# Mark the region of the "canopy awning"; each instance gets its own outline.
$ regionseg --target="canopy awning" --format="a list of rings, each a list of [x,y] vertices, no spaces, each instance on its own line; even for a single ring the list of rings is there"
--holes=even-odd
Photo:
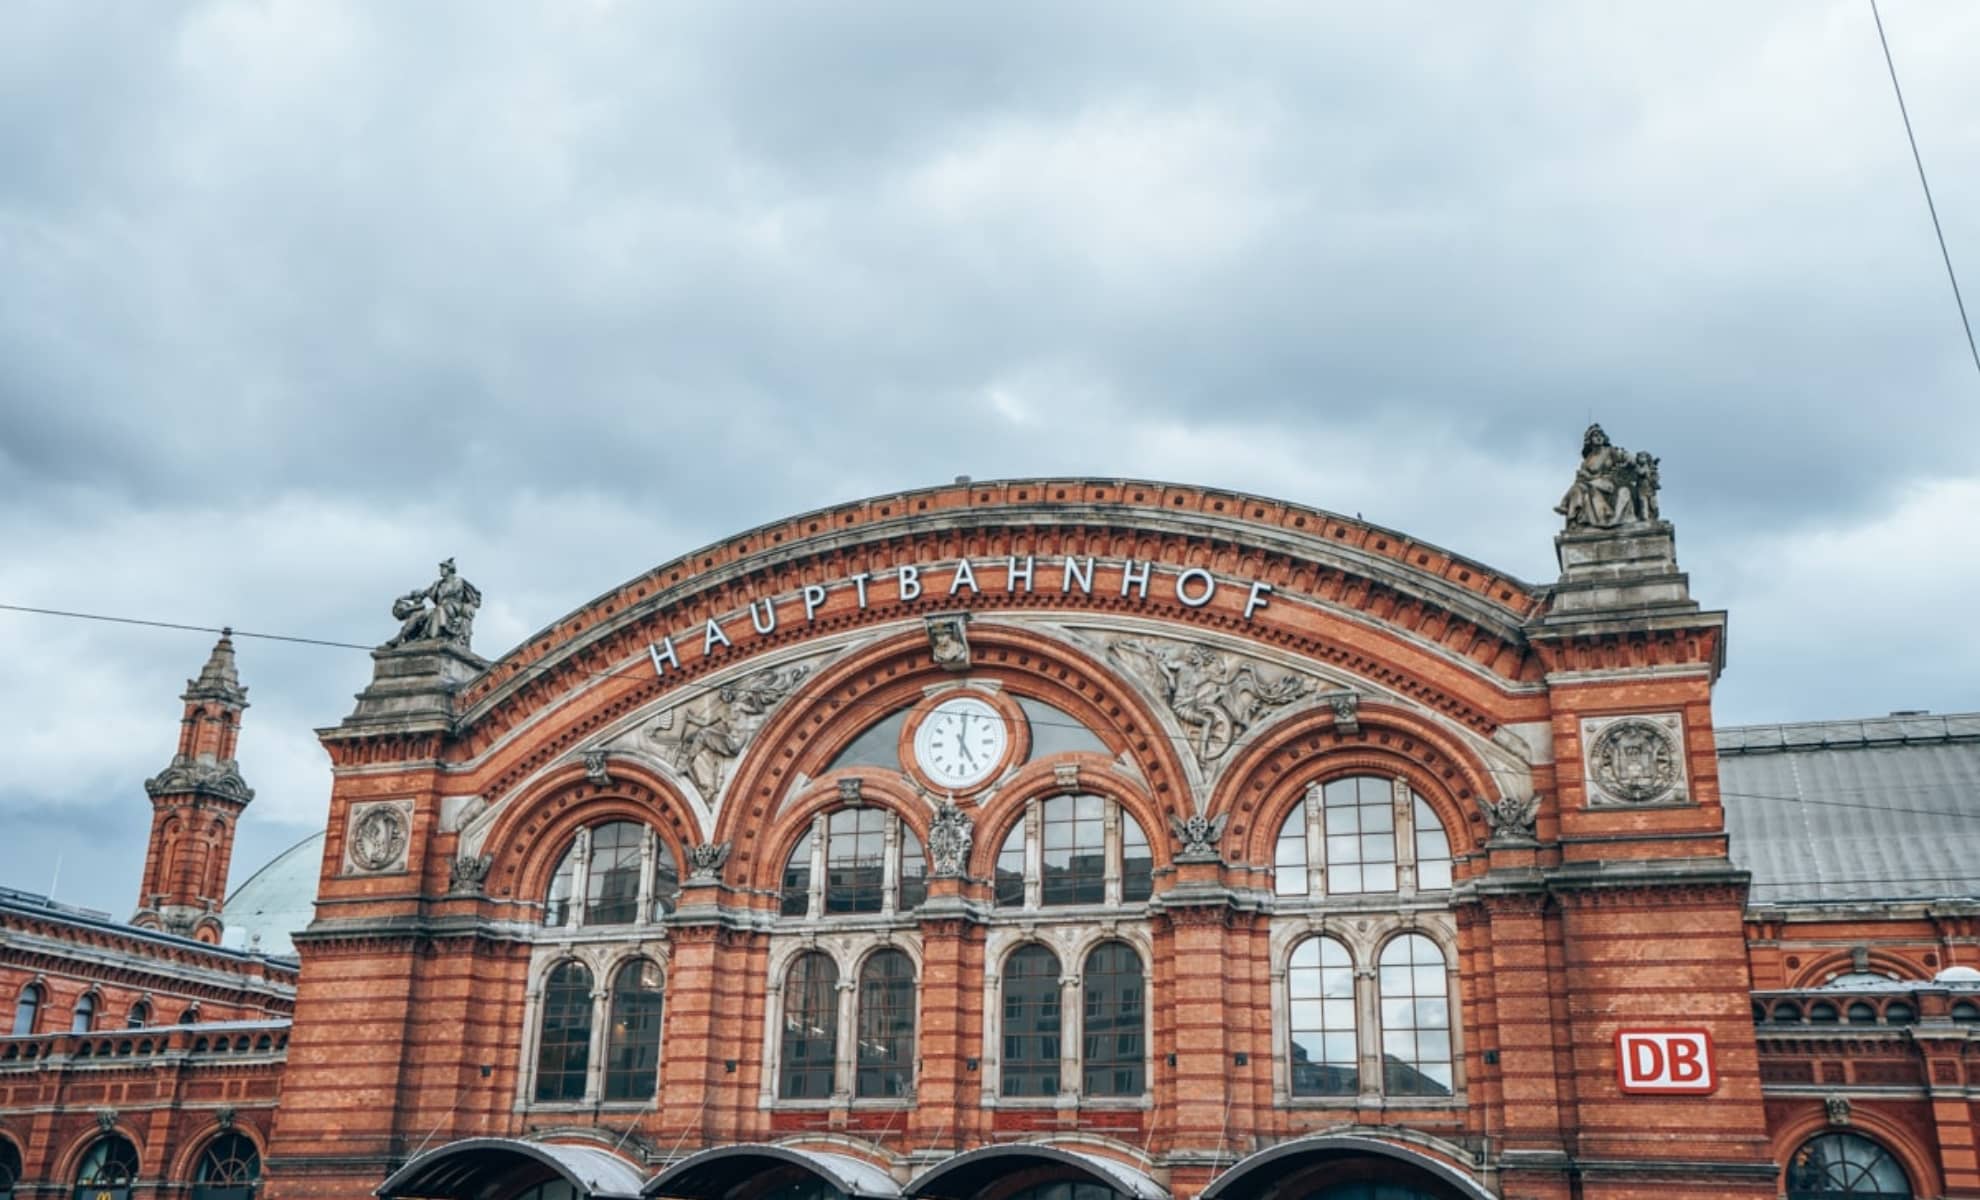
[[[1169,1193],[1148,1175],[1127,1164],[1090,1153],[1041,1144],[1015,1143],[977,1148],[951,1158],[929,1169],[910,1183],[903,1194],[923,1200],[970,1200],[988,1185],[1026,1167],[1027,1162],[1057,1164],[1135,1200],[1169,1200]]]
[[[704,1150],[676,1163],[644,1185],[643,1196],[681,1200],[720,1200],[739,1184],[769,1173],[807,1174],[838,1190],[850,1200],[898,1200],[902,1192],[889,1174],[880,1168],[848,1155],[760,1143],[747,1143]]]
[[[630,1163],[602,1149],[585,1146],[533,1142],[504,1138],[473,1138],[449,1143],[416,1156],[395,1172],[374,1193],[383,1200],[480,1200],[491,1195],[505,1195],[560,1177],[584,1200],[639,1200],[642,1173]]]
[[[1469,1200],[1493,1200],[1492,1195],[1476,1182],[1450,1166],[1426,1154],[1371,1137],[1344,1134],[1309,1136],[1288,1141],[1245,1157],[1218,1176],[1200,1193],[1199,1200],[1249,1200],[1266,1194],[1290,1172],[1332,1161],[1344,1163],[1385,1160],[1420,1185],[1435,1185],[1435,1192]]]

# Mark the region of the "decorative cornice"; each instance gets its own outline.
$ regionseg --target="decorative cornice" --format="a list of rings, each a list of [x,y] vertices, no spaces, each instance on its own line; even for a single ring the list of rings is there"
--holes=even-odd
[[[146,792],[153,798],[183,795],[208,795],[243,806],[253,799],[254,791],[246,785],[234,759],[217,760],[193,759],[176,754],[171,763],[161,773],[145,781]]]

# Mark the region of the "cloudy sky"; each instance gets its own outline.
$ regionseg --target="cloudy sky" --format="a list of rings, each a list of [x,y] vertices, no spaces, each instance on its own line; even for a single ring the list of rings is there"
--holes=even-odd
[[[972,475],[1091,474],[1209,482],[1368,516],[1537,580],[1551,579],[1556,501],[1589,418],[1663,459],[1664,501],[1698,597],[1733,614],[1722,722],[1979,709],[1980,399],[1865,3],[1153,4],[9,3],[0,49],[0,601],[373,643],[393,632],[388,604],[451,553],[486,595],[476,646],[490,655],[640,569],[759,521],[849,498]],[[0,882],[60,898],[129,913],[149,818],[141,781],[170,758],[182,690],[213,638],[1,613]],[[258,796],[243,827],[234,878],[321,823],[329,776],[312,730],[339,720],[370,673],[364,653],[242,640],[239,665],[253,693],[240,760]],[[1980,6],[1960,0],[1886,0],[1885,15],[1955,258],[1980,285]]]

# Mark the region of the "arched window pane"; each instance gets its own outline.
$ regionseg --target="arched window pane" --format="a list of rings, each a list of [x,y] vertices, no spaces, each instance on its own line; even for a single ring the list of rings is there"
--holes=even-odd
[[[143,1001],[137,1001],[130,1009],[127,1020],[127,1028],[137,1029],[147,1027],[151,1021],[151,1008],[149,1004]]]
[[[1359,1088],[1353,963],[1346,948],[1333,938],[1317,937],[1304,940],[1293,950],[1287,973],[1292,1091],[1294,1095],[1355,1095]]]
[[[592,830],[584,919],[587,925],[630,924],[637,918],[644,827],[632,822],[613,822]]]
[[[814,834],[808,829],[794,847],[788,859],[783,873],[780,908],[780,915],[803,917],[809,912],[812,857]]]
[[[18,997],[12,1032],[13,1036],[31,1036],[35,1031],[39,1011],[43,997],[42,989],[37,985],[30,984],[22,990]]]
[[[249,1200],[255,1194],[261,1175],[261,1163],[258,1151],[252,1141],[240,1133],[224,1133],[213,1140],[202,1153],[195,1174],[192,1200]]]
[[[1420,797],[1413,797],[1414,838],[1417,863],[1417,885],[1420,890],[1448,890],[1452,883],[1452,866],[1449,839],[1434,810]]]
[[[1396,889],[1396,858],[1393,783],[1379,777],[1352,777],[1329,782],[1322,788],[1328,892],[1335,894],[1391,892]]]
[[[1021,819],[1008,833],[998,855],[995,870],[995,905],[1001,907],[1022,907],[1025,897],[1025,823]]]
[[[1082,974],[1082,1094],[1089,1096],[1139,1096],[1145,1091],[1146,1059],[1143,968],[1139,955],[1125,942],[1107,942],[1096,947],[1087,957]]]
[[[1153,856],[1147,837],[1138,822],[1123,807],[1121,811],[1122,879],[1121,895],[1123,902],[1132,903],[1146,901],[1152,894]]]
[[[1274,861],[1274,887],[1277,895],[1308,895],[1309,887],[1307,838],[1308,804],[1303,798],[1291,811],[1281,826],[1275,846]]]
[[[573,902],[579,855],[575,843],[561,859],[550,881],[545,900],[544,925],[552,927],[560,927],[570,923],[573,913]]]
[[[676,858],[666,842],[656,837],[653,875],[651,919],[658,920],[673,912],[678,903],[680,888],[680,875]]]
[[[84,1156],[78,1167],[74,1194],[77,1200],[96,1200],[106,1196],[111,1200],[128,1200],[132,1183],[138,1173],[139,1165],[135,1148],[123,1137],[112,1134],[97,1141]]]
[[[566,961],[553,968],[546,980],[542,1002],[535,1096],[538,1101],[578,1101],[585,1097],[592,1023],[592,980],[588,970],[581,964]]]
[[[655,1094],[663,1012],[662,976],[658,965],[644,958],[623,965],[614,975],[606,1048],[606,1063],[603,1096],[604,1100],[648,1100]]]
[[[1414,933],[1393,939],[1381,952],[1379,978],[1385,1091],[1391,1095],[1450,1096],[1453,1080],[1449,994],[1444,953],[1428,938]]]
[[[908,1094],[913,1078],[916,993],[912,963],[903,952],[884,949],[870,957],[861,972],[859,994],[856,1096],[897,1098]]]
[[[926,901],[926,860],[922,844],[906,823],[900,823],[901,857],[899,869],[899,892],[896,903],[897,910],[904,911],[918,907]]]
[[[1788,1200],[1835,1200],[1852,1197],[1861,1200],[1910,1200],[1913,1194],[1905,1173],[1889,1152],[1867,1138],[1847,1133],[1827,1133],[1805,1142],[1795,1153],[1787,1167]]]
[[[1049,950],[1033,943],[1017,949],[1005,962],[1002,983],[1002,1055],[1000,1089],[1003,1096],[1056,1096],[1059,1090],[1061,1016],[1059,959]]]
[[[1082,794],[1051,797],[1043,805],[1042,905],[1098,904],[1105,900],[1105,801],[1101,796]]]
[[[19,1181],[22,1173],[23,1163],[20,1151],[11,1141],[0,1138],[0,1200],[11,1200],[15,1186]]]
[[[825,912],[829,914],[848,913],[872,913],[881,911],[884,886],[886,829],[890,814],[877,807],[834,811],[828,819]]]
[[[837,1038],[838,1007],[837,968],[832,959],[820,952],[802,954],[791,966],[784,989],[780,1095],[786,1099],[827,1099],[833,1091]]]

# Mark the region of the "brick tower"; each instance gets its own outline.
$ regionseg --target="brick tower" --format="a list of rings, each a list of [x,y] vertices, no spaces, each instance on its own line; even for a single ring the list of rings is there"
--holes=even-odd
[[[153,819],[139,902],[131,923],[217,944],[223,931],[218,911],[224,899],[236,822],[254,794],[244,783],[234,756],[247,692],[238,679],[230,630],[224,630],[199,675],[188,683],[178,747],[169,766],[145,783],[153,806]]]

